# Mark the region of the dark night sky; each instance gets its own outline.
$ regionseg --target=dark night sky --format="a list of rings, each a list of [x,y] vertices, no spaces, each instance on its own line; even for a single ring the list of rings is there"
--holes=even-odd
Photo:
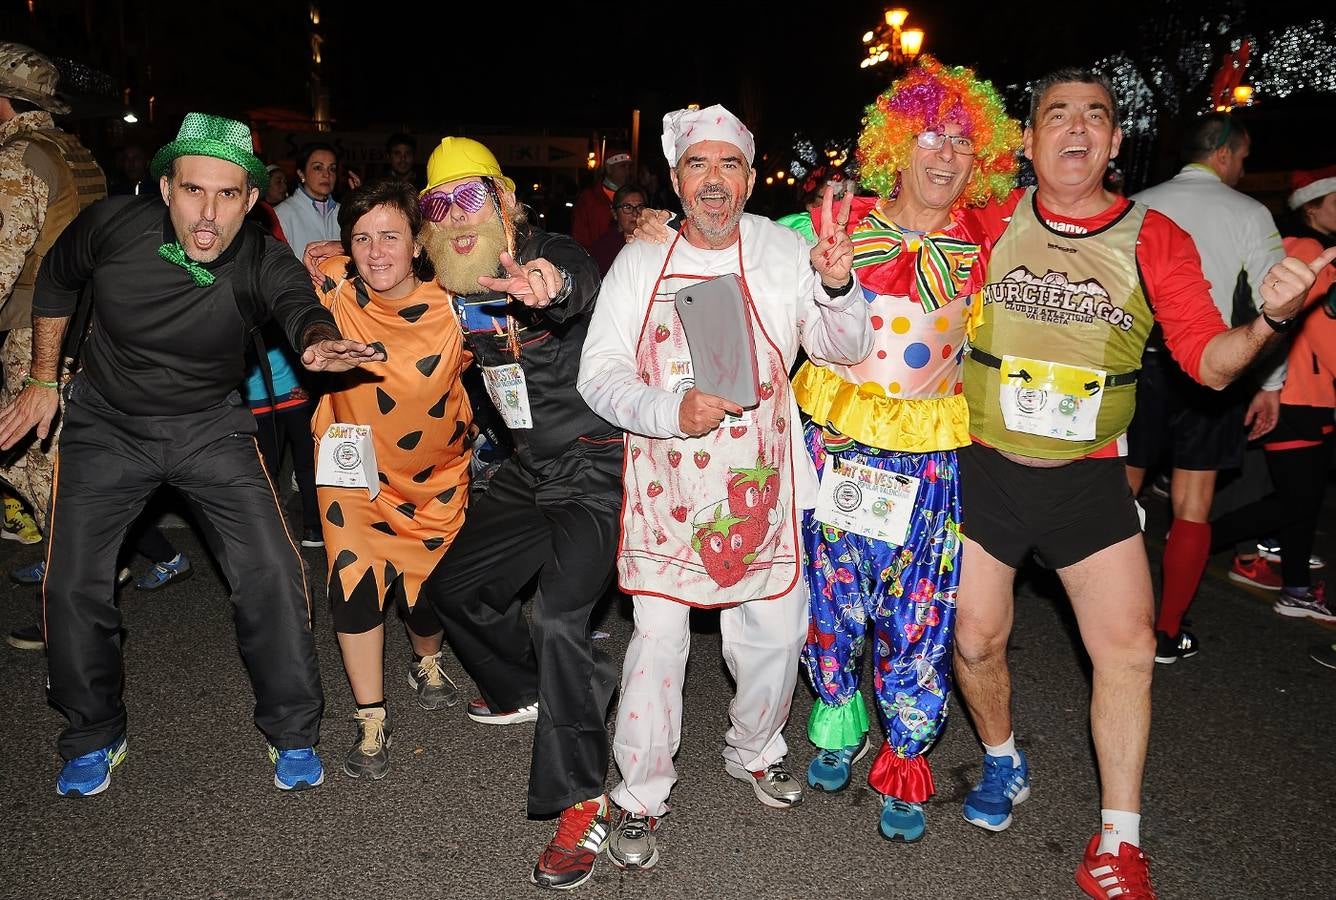
[[[860,35],[880,19],[884,5],[866,0],[832,0],[787,12],[785,4],[754,2],[656,4],[616,2],[374,4],[320,1],[326,77],[332,89],[335,116],[344,127],[403,122],[429,130],[477,126],[575,131],[625,123],[633,105],[655,114],[693,101],[743,107],[778,127],[800,122],[848,123],[849,129],[886,79],[859,69]],[[306,79],[309,50],[307,4],[296,0],[243,0],[185,7],[165,0],[42,0],[47,17],[41,33],[15,35],[47,51],[72,56],[132,79],[151,68],[151,85],[163,108],[208,108],[225,113],[275,105],[308,110]],[[927,30],[926,48],[950,63],[976,64],[986,77],[1016,80],[1058,63],[1090,60],[1130,40],[1135,15],[1109,18],[1092,3],[1039,0],[1028,5],[1030,25],[992,3],[908,3],[911,24]],[[2,0],[5,21],[25,25],[20,3]],[[1130,0],[1117,8],[1128,10],[1148,0]]]
[[[642,152],[653,153],[663,111],[694,103],[723,102],[745,117],[763,146],[787,145],[795,129],[818,137],[855,134],[863,108],[887,83],[883,70],[860,71],[861,34],[881,19],[884,4],[867,0],[826,0],[797,7],[749,0],[655,4],[631,2],[374,3],[319,0],[326,74],[337,130],[415,130],[427,133],[549,132],[576,136],[629,128],[632,107],[642,110]],[[166,0],[38,0],[41,16],[28,17],[23,3],[0,0],[0,28],[49,52],[75,57],[132,81],[151,70],[150,89],[159,96],[160,128],[172,128],[188,108],[238,115],[261,107],[284,107],[304,113],[310,110],[306,81],[310,53],[308,3],[297,0],[242,0],[186,7]],[[1028,2],[906,2],[910,24],[926,30],[925,48],[947,62],[972,65],[1000,85],[1027,81],[1058,65],[1086,63],[1145,42],[1142,19],[1169,9],[1244,10],[1252,27],[1313,18],[1321,5],[1293,0],[1162,0],[1035,0]]]

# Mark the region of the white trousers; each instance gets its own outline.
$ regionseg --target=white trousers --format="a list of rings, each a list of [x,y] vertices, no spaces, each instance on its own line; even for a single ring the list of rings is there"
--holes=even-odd
[[[678,777],[673,763],[680,741],[684,676],[690,648],[689,614],[691,607],[655,596],[633,596],[635,629],[627,649],[613,744],[615,758],[623,779],[610,796],[618,806],[638,815],[660,816],[668,812],[667,798]],[[747,602],[721,610],[722,653],[738,689],[729,709],[731,726],[725,734],[724,759],[750,771],[759,771],[784,758],[788,748],[781,733],[790,712],[796,680],[799,655],[806,639],[808,610],[806,582],[801,577],[792,592],[780,598]]]

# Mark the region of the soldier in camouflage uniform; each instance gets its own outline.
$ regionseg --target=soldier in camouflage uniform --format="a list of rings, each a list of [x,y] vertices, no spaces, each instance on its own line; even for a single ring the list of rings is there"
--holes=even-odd
[[[57,129],[51,115],[67,113],[70,108],[56,96],[57,70],[48,59],[26,46],[0,41],[0,331],[7,331],[0,357],[3,374],[0,406],[8,405],[25,385],[32,359],[32,296],[39,265],[56,238],[80,211],[106,195],[105,177],[92,156],[75,137]],[[0,467],[0,475],[29,505],[41,530],[45,532],[48,503],[50,499],[57,429],[44,441],[32,440],[23,452]],[[10,643],[24,648],[41,649],[42,643],[35,627],[11,634]],[[21,643],[27,630],[34,642]]]

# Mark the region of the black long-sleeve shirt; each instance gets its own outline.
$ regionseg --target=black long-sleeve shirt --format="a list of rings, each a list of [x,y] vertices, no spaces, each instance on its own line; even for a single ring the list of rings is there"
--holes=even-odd
[[[599,443],[621,441],[622,432],[595,414],[575,389],[583,344],[600,285],[597,266],[584,249],[570,237],[531,228],[517,237],[516,260],[519,266],[541,257],[566,271],[574,284],[565,301],[540,309],[529,308],[501,294],[486,291],[455,298],[469,347],[479,365],[487,367],[515,363],[503,332],[507,312],[519,323],[520,365],[525,376],[534,428],[510,430],[519,460],[532,471],[541,473],[579,439]]]
[[[35,316],[58,318],[73,315],[82,289],[91,282],[93,293],[92,329],[82,354],[83,374],[114,408],[131,415],[176,415],[198,411],[224,403],[246,374],[245,355],[250,322],[244,322],[233,293],[233,279],[243,277],[235,260],[243,238],[240,234],[215,261],[204,266],[217,277],[212,286],[198,287],[186,270],[159,257],[158,246],[176,239],[164,205],[132,197],[113,197],[88,207],[60,236],[39,270],[33,305]],[[337,334],[332,316],[317,300],[309,277],[287,246],[266,235],[259,262],[257,303],[280,324],[292,345],[300,352],[304,333],[313,325],[326,324]],[[142,206],[109,229],[102,227],[130,202]]]

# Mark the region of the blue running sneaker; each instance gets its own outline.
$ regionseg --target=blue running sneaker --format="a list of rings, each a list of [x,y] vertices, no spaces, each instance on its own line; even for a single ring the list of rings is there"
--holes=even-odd
[[[908,843],[919,840],[924,834],[926,827],[925,815],[921,804],[902,800],[892,796],[887,796],[884,801],[879,826],[880,833],[888,840]]]
[[[807,771],[807,782],[813,789],[831,793],[843,790],[850,784],[852,776],[852,765],[865,756],[869,748],[869,742],[865,734],[860,743],[837,750],[823,750],[812,760]]]
[[[278,789],[286,791],[296,791],[316,787],[323,783],[324,777],[323,764],[313,748],[307,748],[280,750],[270,745],[268,749],[269,756],[275,767],[274,784]]]
[[[101,793],[109,786],[111,779],[111,770],[122,762],[126,755],[128,747],[126,736],[122,736],[106,747],[77,757],[66,762],[59,775],[56,788],[59,795],[66,797],[86,797]]]
[[[155,563],[145,574],[135,581],[135,587],[140,590],[149,591],[155,591],[161,589],[174,581],[185,581],[193,575],[193,569],[187,557],[178,552],[173,558],[164,562]]]
[[[18,584],[31,585],[39,584],[44,580],[46,569],[45,558],[35,562],[13,569],[10,574],[11,580]]]
[[[969,822],[987,830],[999,832],[1008,828],[1012,821],[1012,806],[1028,799],[1030,792],[1027,757],[1023,751],[1018,751],[1020,765],[1013,765],[1009,758],[989,755],[984,755],[982,780],[966,797],[963,809],[964,818]]]

